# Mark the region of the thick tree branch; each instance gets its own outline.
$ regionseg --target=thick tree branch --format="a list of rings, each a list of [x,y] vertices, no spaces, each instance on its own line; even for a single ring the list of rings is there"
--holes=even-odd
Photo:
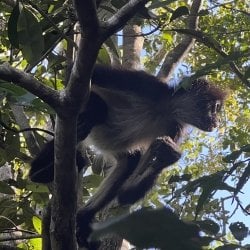
[[[102,33],[105,39],[109,37],[109,36],[113,34],[120,29],[137,13],[139,9],[143,7],[149,0],[130,0],[127,4],[123,6],[120,10],[107,21],[103,23],[102,24],[101,29],[102,27]]]
[[[89,92],[90,88],[89,84],[92,72],[93,67],[95,63],[97,55],[103,41],[100,37],[99,30],[99,23],[96,11],[96,5],[94,0],[89,0],[83,1],[79,0],[75,0],[74,3],[80,26],[81,32],[81,36],[75,62],[74,63],[66,89],[66,101],[65,105],[68,106],[68,102],[72,104],[72,108],[79,112],[88,99]]]
[[[130,69],[135,69],[140,70],[141,66],[140,57],[143,46],[144,41],[144,37],[138,35],[141,34],[141,26],[137,25],[133,20],[132,22],[125,26],[123,30],[123,57],[122,59],[123,63],[123,67]]]
[[[66,88],[66,96],[68,101],[73,105],[72,107],[77,109],[79,112],[88,99],[90,88],[90,84],[89,84],[92,72],[101,44],[98,40],[98,35],[94,36],[90,35],[80,39],[80,42],[78,51],[75,62],[73,66],[72,70],[68,84]]]
[[[67,101],[73,102],[75,107],[82,107],[88,98],[89,90],[89,80],[91,76],[93,66],[98,53],[98,51],[101,45],[108,37],[114,33],[123,26],[124,26],[129,19],[142,7],[143,7],[148,0],[132,0],[124,6],[108,21],[103,23],[100,28],[96,12],[96,5],[94,0],[90,0],[86,1],[75,0],[74,3],[79,21],[81,27],[82,35],[80,42],[76,60],[73,66],[69,82],[66,89],[66,95],[69,99]]]
[[[185,36],[180,43],[173,50],[168,53],[166,57],[158,74],[158,78],[166,82],[169,80],[172,74],[179,62],[183,60],[183,59],[187,54],[189,52],[193,45],[195,40],[191,37]],[[191,7],[190,12],[190,14],[188,22],[188,29],[192,30],[196,30],[198,27],[198,13],[203,1],[204,0],[194,0]]]
[[[59,105],[59,93],[56,91],[44,85],[39,81],[36,79],[31,75],[17,69],[13,67],[6,63],[5,63],[1,65],[0,66],[0,79],[9,82],[11,82],[27,90],[33,94],[37,96],[52,107],[52,108],[57,109]]]
[[[97,55],[102,43],[99,33],[99,24],[96,13],[95,0],[89,0],[83,1],[79,0],[75,0],[74,4],[80,24],[81,32],[81,36],[77,53],[67,86],[61,93],[63,108],[64,113],[60,113],[57,117],[55,133],[55,154],[54,177],[54,184],[52,210],[51,231],[51,244],[52,249],[76,249],[76,239],[74,235],[75,229],[75,217],[77,206],[77,186],[76,153],[76,132],[77,115],[87,102],[90,89],[90,81],[92,70],[96,60]]]
[[[51,246],[53,250],[66,249],[76,249],[76,239],[74,235],[75,227],[75,218],[77,206],[77,187],[76,152],[76,123],[77,117],[63,118],[62,120],[58,115],[56,121],[54,152],[55,150],[54,177],[54,185],[51,215],[52,218],[50,230],[51,234]]]
[[[94,0],[84,0],[86,1],[78,0],[74,0],[74,4],[80,26],[83,33],[83,34],[88,35],[88,34],[93,32],[97,32],[98,26],[99,28],[99,23],[96,11],[96,1]]]

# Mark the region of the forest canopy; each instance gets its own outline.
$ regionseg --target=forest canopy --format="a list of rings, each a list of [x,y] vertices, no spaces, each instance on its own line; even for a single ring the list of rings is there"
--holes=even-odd
[[[97,190],[109,169],[102,156],[91,147],[87,148],[78,145],[87,161],[85,168],[77,175],[75,165],[77,122],[78,114],[85,109],[89,97],[91,74],[96,63],[132,70],[144,70],[171,86],[189,88],[191,82],[198,78],[203,78],[229,93],[222,111],[220,125],[211,133],[205,133],[193,128],[188,129],[180,147],[183,152],[181,160],[162,171],[151,191],[142,199],[131,206],[120,207],[115,201],[96,215],[97,222],[93,223],[90,239],[100,243],[99,249],[120,249],[121,245],[125,246],[125,239],[138,249],[154,247],[161,249],[211,249],[250,249],[248,216],[250,212],[249,188],[250,158],[250,45],[250,6],[247,1],[157,0],[148,1],[138,0],[123,1],[119,0],[29,1],[1,0],[0,8],[0,249],[66,249],[77,249],[75,234],[75,218],[77,207],[87,202]],[[44,185],[31,182],[29,175],[30,163],[52,137],[55,137],[55,184]],[[195,248],[188,232],[195,232],[194,225],[200,231]]]

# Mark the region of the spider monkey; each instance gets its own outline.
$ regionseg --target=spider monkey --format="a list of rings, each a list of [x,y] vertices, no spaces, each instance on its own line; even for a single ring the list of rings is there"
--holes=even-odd
[[[86,145],[93,145],[105,156],[116,160],[117,166],[106,178],[97,192],[82,210],[81,208],[77,215],[77,238],[80,246],[87,245],[87,238],[91,228],[86,227],[92,220],[96,213],[116,197],[123,204],[130,204],[140,199],[151,187],[162,168],[172,164],[180,158],[180,152],[177,147],[186,127],[190,125],[207,132],[212,131],[218,124],[219,120],[217,116],[221,109],[226,93],[203,79],[196,79],[188,90],[181,88],[177,91],[172,87],[162,82],[157,78],[142,71],[133,71],[96,65],[93,71],[91,80],[92,84],[90,97],[84,112],[79,115],[77,133],[78,142],[84,140]],[[167,136],[167,164],[159,168],[137,176],[140,170],[136,170],[141,158],[157,137]],[[31,164],[30,179],[35,182],[45,183],[53,181],[53,156],[54,140],[44,146],[44,148]],[[84,162],[79,151],[76,156],[77,165],[79,170],[84,166]]]

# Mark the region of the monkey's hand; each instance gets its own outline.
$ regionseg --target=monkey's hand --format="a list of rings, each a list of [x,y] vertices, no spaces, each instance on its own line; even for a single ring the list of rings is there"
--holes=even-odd
[[[142,198],[149,190],[153,185],[158,175],[164,168],[173,164],[180,159],[181,153],[179,149],[177,144],[169,137],[162,137],[155,140],[145,154],[141,159],[136,169],[133,173],[124,184],[119,191],[118,199],[121,204],[132,204]]]
[[[76,217],[76,236],[79,247],[84,247],[90,250],[93,250],[98,249],[98,242],[89,242],[88,239],[92,231],[91,227],[91,223],[93,219],[94,215],[91,210],[88,210],[88,208],[83,208],[79,210]]]

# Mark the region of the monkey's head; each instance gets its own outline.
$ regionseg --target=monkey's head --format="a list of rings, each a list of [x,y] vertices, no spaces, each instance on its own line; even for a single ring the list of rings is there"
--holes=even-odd
[[[222,108],[225,99],[227,95],[227,92],[222,90],[214,85],[203,79],[196,79],[192,84],[191,88],[187,90],[187,94],[191,103],[190,112],[193,112],[193,120],[188,123],[204,131],[210,132],[211,131],[218,126],[220,120],[219,118],[219,114]]]

